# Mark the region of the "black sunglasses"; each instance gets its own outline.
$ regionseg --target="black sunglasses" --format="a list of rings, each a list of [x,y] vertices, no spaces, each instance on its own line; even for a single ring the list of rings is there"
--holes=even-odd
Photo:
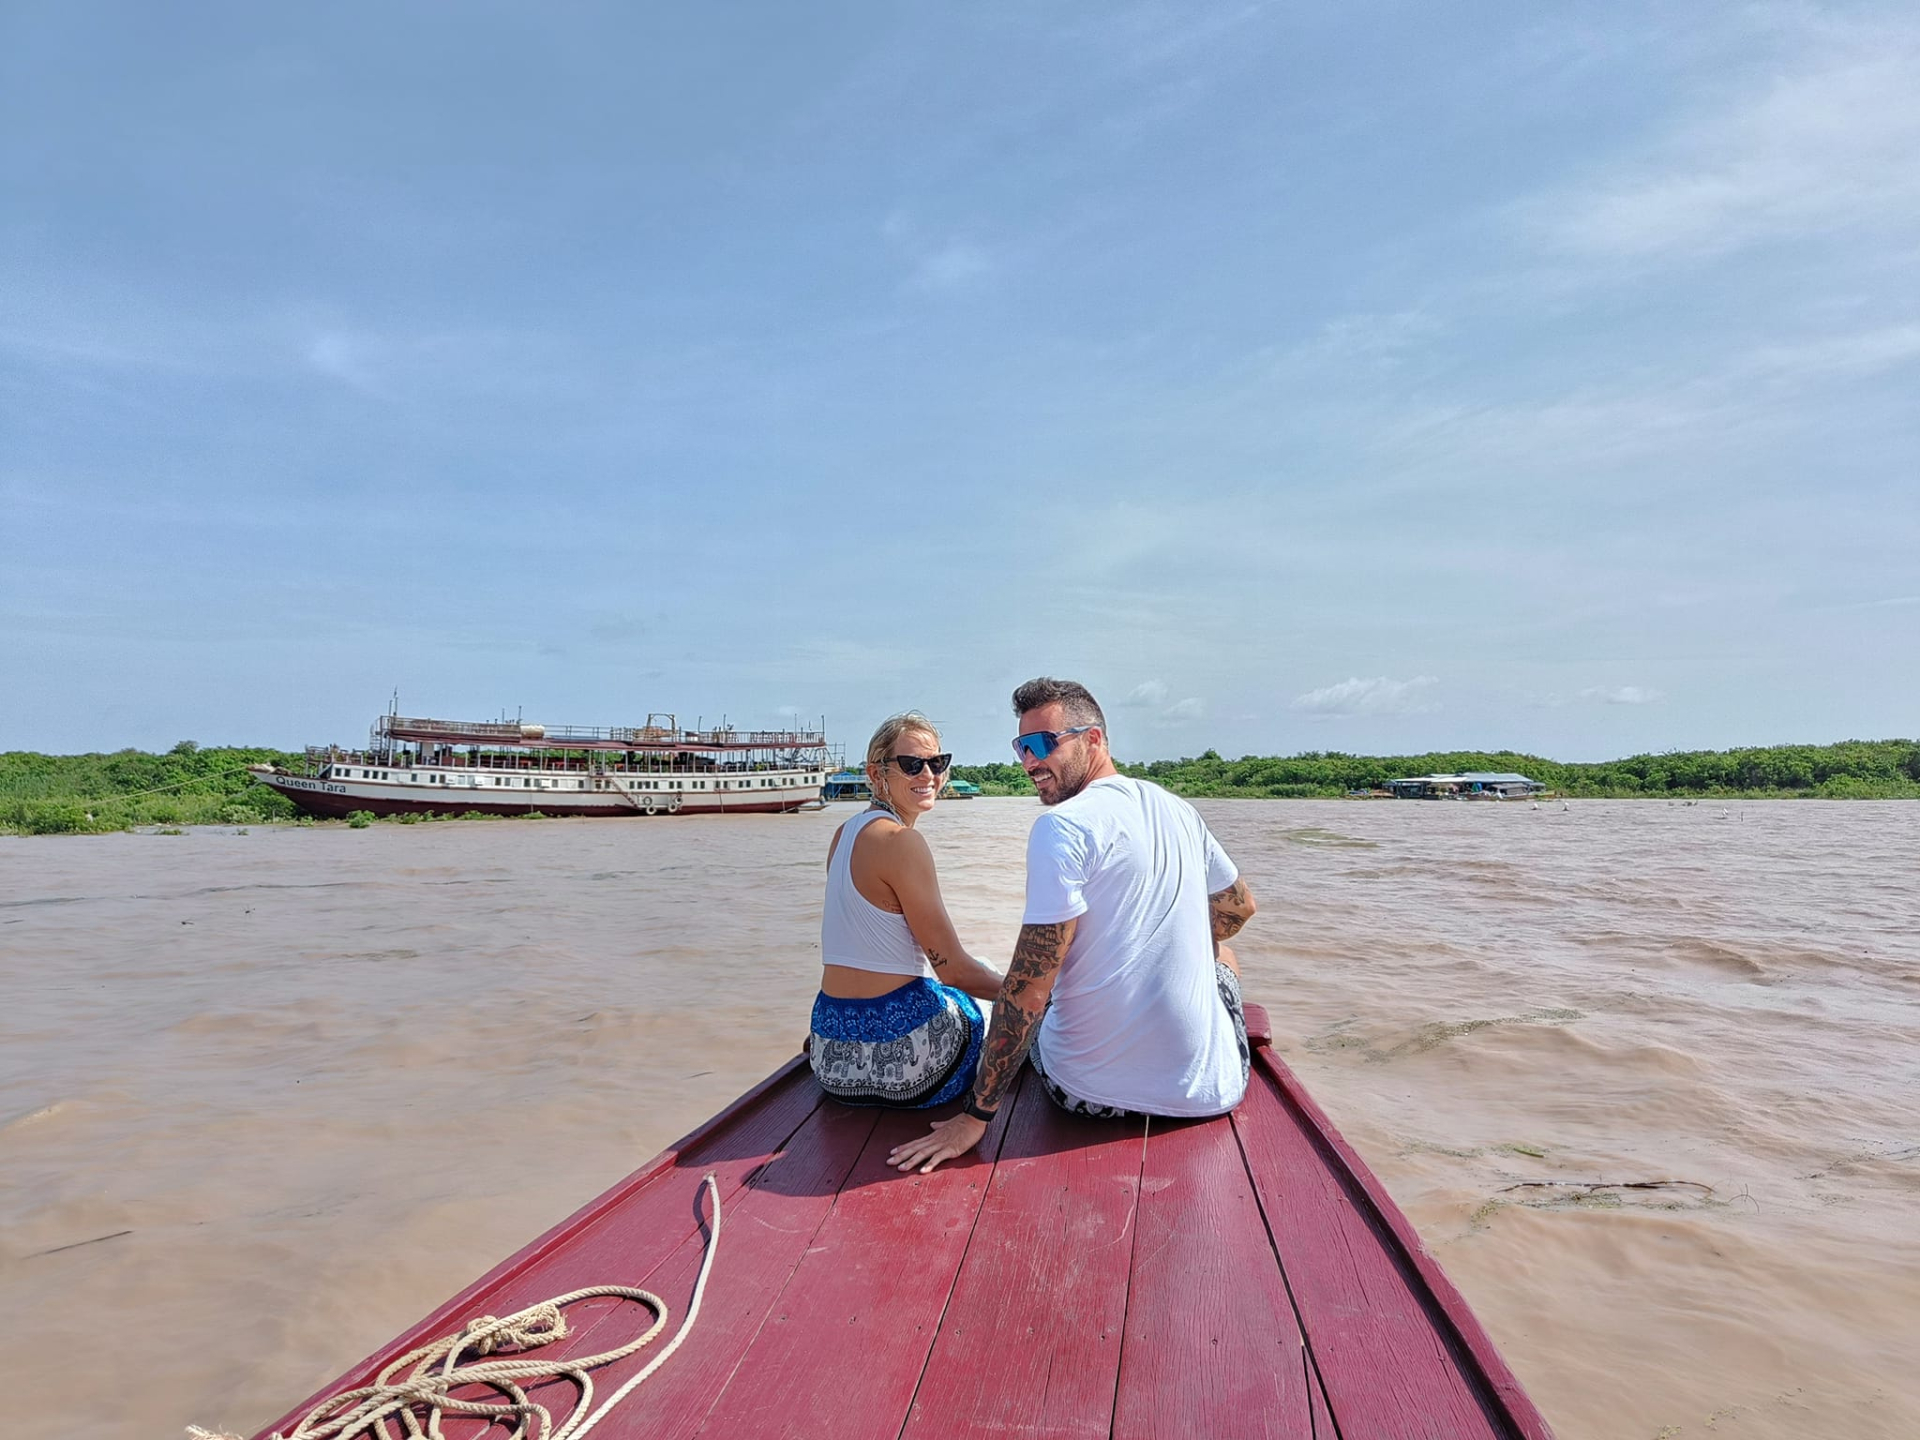
[[[901,754],[891,757],[892,763],[896,764],[906,776],[918,776],[924,768],[930,768],[933,774],[937,776],[945,773],[951,765],[952,757],[951,753],[941,753],[929,757],[906,754]]]

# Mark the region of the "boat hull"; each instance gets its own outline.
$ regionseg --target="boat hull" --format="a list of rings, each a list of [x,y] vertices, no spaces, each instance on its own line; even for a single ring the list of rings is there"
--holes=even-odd
[[[671,797],[659,797],[650,811],[643,796],[630,799],[623,793],[537,791],[510,802],[497,798],[499,792],[458,786],[439,789],[373,782],[343,782],[255,770],[255,778],[284,795],[303,812],[319,818],[345,818],[360,810],[378,816],[429,815],[453,818],[473,814],[495,817],[525,816],[534,813],[555,818],[788,813],[820,802],[818,786],[786,788],[763,797],[744,793],[736,799],[725,794],[680,796],[677,807],[670,803]]]
[[[960,1436],[1363,1436],[1370,1440],[1551,1440],[1548,1427],[1392,1200],[1268,1047],[1258,1046],[1247,1100],[1231,1116],[1203,1121],[1098,1121],[1062,1114],[1027,1071],[974,1153],[927,1175],[900,1176],[884,1163],[889,1148],[924,1131],[929,1113],[846,1107],[823,1097],[801,1057],[267,1429],[287,1432],[318,1400],[365,1383],[393,1358],[485,1314],[504,1315],[586,1284],[639,1285],[664,1297],[678,1326],[707,1243],[699,1205],[703,1175],[714,1176],[726,1217],[698,1323],[682,1348],[599,1427],[608,1438],[815,1436],[923,1440]],[[625,1316],[602,1312],[555,1350],[601,1353],[651,1322],[636,1306]],[[597,1394],[612,1394],[651,1357],[648,1349],[594,1373]],[[531,1390],[560,1423],[577,1401],[572,1385],[551,1381]],[[448,1417],[447,1440],[475,1440],[479,1423]],[[1262,1039],[1265,1015],[1249,1005],[1249,1032]]]

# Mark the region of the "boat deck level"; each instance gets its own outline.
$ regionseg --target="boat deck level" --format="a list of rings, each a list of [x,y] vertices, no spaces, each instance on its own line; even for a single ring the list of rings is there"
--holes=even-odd
[[[684,1437],[927,1440],[937,1437],[1286,1437],[1290,1440],[1459,1440],[1459,1436],[1550,1440],[1548,1428],[1392,1201],[1268,1047],[1258,1044],[1248,1100],[1227,1120],[1123,1123],[1072,1118],[1054,1108],[1027,1070],[975,1155],[925,1175],[902,1176],[884,1164],[889,1148],[924,1130],[928,1112],[851,1108],[823,1098],[802,1058],[791,1062],[725,1112],[509,1260],[279,1423],[287,1431],[318,1399],[369,1380],[387,1360],[483,1314],[501,1315],[587,1285],[626,1284],[658,1292],[673,1309],[668,1335],[685,1314],[706,1239],[695,1214],[703,1174],[716,1174],[724,1208],[720,1248],[697,1324],[680,1351],[596,1427],[600,1440]],[[593,1300],[571,1308],[567,1354],[612,1350],[652,1321],[628,1301]],[[596,1395],[608,1396],[656,1352],[654,1346],[594,1373]],[[576,1402],[572,1385],[557,1381],[533,1393],[560,1422]],[[482,1420],[446,1416],[447,1440],[488,1435]],[[1264,1041],[1265,1017],[1249,1005],[1250,1028]]]

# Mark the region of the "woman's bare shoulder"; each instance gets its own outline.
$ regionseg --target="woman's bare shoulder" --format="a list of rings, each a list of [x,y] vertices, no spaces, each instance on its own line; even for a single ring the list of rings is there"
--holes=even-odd
[[[890,817],[884,817],[865,827],[857,841],[863,861],[888,875],[931,869],[933,862],[931,849],[926,840],[915,828],[899,824]],[[871,842],[866,841],[869,835],[875,836]]]

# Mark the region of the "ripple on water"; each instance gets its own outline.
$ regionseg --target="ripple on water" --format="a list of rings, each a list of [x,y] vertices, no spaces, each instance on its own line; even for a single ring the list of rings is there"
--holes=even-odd
[[[1279,830],[1274,837],[1286,843],[1315,848],[1362,849],[1380,849],[1380,842],[1340,834],[1333,831],[1313,827]]]

